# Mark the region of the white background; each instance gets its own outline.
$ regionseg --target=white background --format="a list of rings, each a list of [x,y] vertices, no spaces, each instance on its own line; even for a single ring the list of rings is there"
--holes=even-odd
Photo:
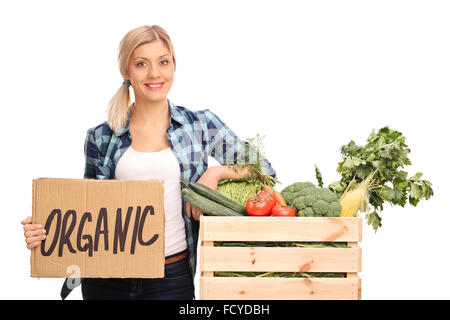
[[[340,160],[339,148],[351,140],[363,145],[370,131],[387,125],[405,135],[413,165],[404,168],[412,175],[418,171],[434,184],[435,196],[417,207],[386,207],[382,213],[383,225],[377,233],[365,225],[363,229],[362,299],[450,299],[449,254],[448,163],[449,159],[446,109],[450,102],[450,5],[445,1],[212,1],[7,1],[0,4],[0,28],[2,47],[0,52],[1,128],[1,190],[2,226],[0,234],[1,272],[0,299],[58,299],[62,279],[30,279],[29,252],[26,248],[20,221],[31,214],[31,180],[38,177],[82,178],[84,167],[83,145],[87,129],[106,120],[106,104],[122,82],[116,59],[118,44],[126,32],[141,25],[160,24],[171,36],[177,57],[177,70],[169,98],[176,104],[195,110],[210,108],[242,138],[265,134],[265,152],[283,183],[278,190],[295,181],[315,181],[314,164],[319,165],[326,185],[340,178],[335,168]],[[79,286],[68,299],[82,299]]]

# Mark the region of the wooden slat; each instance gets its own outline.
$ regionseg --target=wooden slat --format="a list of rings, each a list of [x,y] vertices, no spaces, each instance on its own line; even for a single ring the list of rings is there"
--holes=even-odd
[[[317,241],[356,242],[361,240],[361,217],[349,217],[345,218],[341,217],[214,217],[202,216],[201,221],[202,231],[200,235],[202,241]]]
[[[357,242],[349,242],[348,245],[353,248],[357,248],[359,252],[358,253],[358,272],[361,272],[362,260],[361,248],[359,246]],[[361,280],[359,277],[357,272],[351,272],[347,273],[347,278],[357,278],[358,280],[358,294],[357,299],[360,300],[361,298]]]
[[[337,279],[329,278],[255,278],[225,277],[201,277],[200,282],[203,289],[203,294],[202,299],[209,300],[271,300],[275,299],[286,300],[317,299],[358,299],[358,284],[359,278],[341,278]]]
[[[225,271],[278,272],[358,272],[360,267],[360,261],[359,257],[360,251],[360,247],[348,248],[290,248],[268,247],[205,247],[201,246],[200,251],[202,258],[200,265],[200,271]]]
[[[212,241],[202,241],[201,244],[201,248],[210,248],[214,247],[214,242]],[[214,272],[212,271],[204,271],[202,269],[200,274],[202,278],[205,277],[214,277]],[[202,250],[200,250],[200,265],[206,264],[205,263],[205,257]],[[200,286],[200,299],[204,299],[204,287],[202,286]]]
[[[202,243],[200,253],[200,265],[204,265],[207,264],[208,256],[205,256],[205,251],[202,249],[214,249],[214,242],[212,241],[202,241]],[[210,276],[210,277],[214,276],[214,270],[210,270],[202,269],[201,267],[200,271],[202,272],[201,275],[204,276]]]

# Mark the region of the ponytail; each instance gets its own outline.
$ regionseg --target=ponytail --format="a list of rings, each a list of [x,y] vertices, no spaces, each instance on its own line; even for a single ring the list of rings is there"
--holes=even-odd
[[[130,105],[130,94],[129,87],[123,84],[117,91],[110,101],[108,106],[107,113],[107,120],[108,124],[116,135],[126,124],[128,120],[129,115],[128,113]]]

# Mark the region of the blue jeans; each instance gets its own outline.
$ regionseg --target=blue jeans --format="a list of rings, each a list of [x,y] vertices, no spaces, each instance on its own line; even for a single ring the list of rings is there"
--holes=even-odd
[[[189,267],[188,258],[185,259],[165,265],[165,277],[153,279],[130,279],[110,278],[106,279],[88,278],[81,279],[82,295],[84,300],[183,300],[194,300],[194,287],[192,278]]]

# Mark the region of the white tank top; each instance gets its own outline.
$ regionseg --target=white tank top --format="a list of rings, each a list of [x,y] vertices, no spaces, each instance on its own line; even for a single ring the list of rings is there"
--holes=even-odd
[[[182,216],[182,206],[180,186],[180,168],[177,160],[170,147],[161,151],[155,152],[140,152],[135,150],[130,146],[122,156],[117,164],[115,174],[115,179],[120,180],[164,180],[164,200],[165,222],[165,257],[181,251],[187,248],[184,220]]]

